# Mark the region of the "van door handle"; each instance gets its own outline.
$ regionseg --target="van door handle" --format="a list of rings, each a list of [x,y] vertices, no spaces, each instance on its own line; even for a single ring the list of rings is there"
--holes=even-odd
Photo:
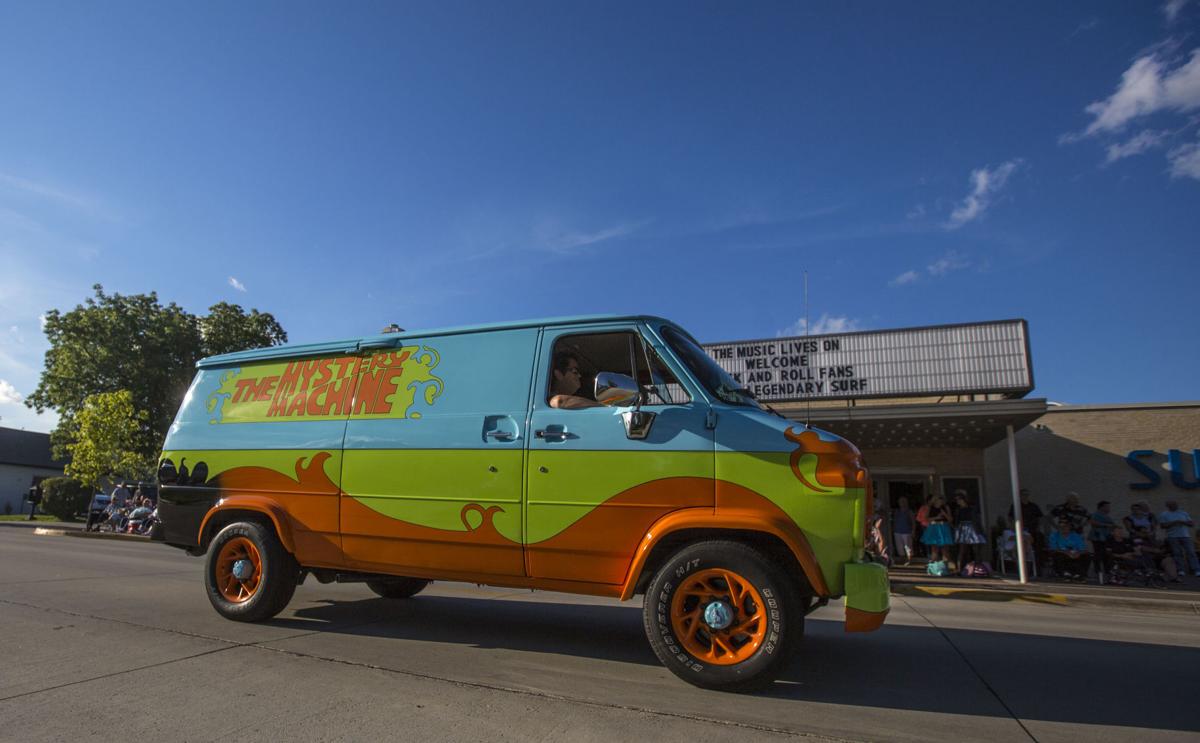
[[[490,430],[485,433],[486,438],[503,441],[509,441],[513,440],[515,434],[511,432],[502,430]]]
[[[564,430],[545,429],[541,429],[534,432],[535,437],[541,439],[548,441],[560,441],[564,440],[568,437],[568,433]]]

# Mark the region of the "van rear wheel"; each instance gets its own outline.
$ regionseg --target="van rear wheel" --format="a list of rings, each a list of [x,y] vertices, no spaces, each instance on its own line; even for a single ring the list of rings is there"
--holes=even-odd
[[[366,581],[367,587],[382,598],[395,599],[407,599],[417,594],[429,585],[431,581],[422,579],[403,577],[383,579]]]
[[[703,688],[733,691],[749,691],[770,685],[781,672],[803,633],[804,612],[796,583],[759,551],[739,542],[715,540],[695,543],[672,555],[652,579],[644,601],[644,625],[651,647],[664,665],[682,679]]]
[[[223,528],[211,542],[206,559],[205,582],[208,598],[218,613],[231,620],[253,622],[269,619],[283,610],[292,598],[298,581],[298,566],[291,554],[284,548],[273,529],[254,521],[234,522]]]

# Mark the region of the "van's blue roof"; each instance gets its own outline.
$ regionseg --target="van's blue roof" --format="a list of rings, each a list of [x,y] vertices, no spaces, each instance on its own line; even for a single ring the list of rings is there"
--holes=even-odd
[[[228,353],[205,358],[196,363],[199,368],[221,366],[275,358],[294,357],[357,352],[361,345],[381,341],[396,341],[406,338],[427,338],[431,336],[480,332],[529,327],[639,321],[646,322],[670,322],[663,318],[647,315],[582,315],[578,316],[558,317],[418,330],[406,330],[402,332],[375,334],[335,341],[307,344],[290,344]]]

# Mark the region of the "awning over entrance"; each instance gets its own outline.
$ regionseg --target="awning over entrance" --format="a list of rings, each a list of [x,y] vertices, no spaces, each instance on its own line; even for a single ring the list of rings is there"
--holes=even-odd
[[[785,416],[802,421],[808,420],[814,426],[845,437],[861,449],[910,448],[986,448],[1004,439],[1009,425],[1016,431],[1028,425],[1046,413],[1048,407],[1045,398],[1031,399],[1005,399],[971,402],[907,404],[813,408],[809,413],[802,404],[776,405]]]

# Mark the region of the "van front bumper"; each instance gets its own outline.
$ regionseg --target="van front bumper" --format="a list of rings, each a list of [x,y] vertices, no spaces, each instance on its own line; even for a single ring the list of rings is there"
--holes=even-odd
[[[158,509],[161,528],[151,537],[156,541],[162,541],[172,546],[188,549],[198,547],[200,527],[205,517],[221,496],[216,488],[193,486],[161,485],[159,493]]]
[[[886,566],[876,563],[845,563],[845,610],[845,632],[872,632],[882,626],[890,608],[890,586]]]

